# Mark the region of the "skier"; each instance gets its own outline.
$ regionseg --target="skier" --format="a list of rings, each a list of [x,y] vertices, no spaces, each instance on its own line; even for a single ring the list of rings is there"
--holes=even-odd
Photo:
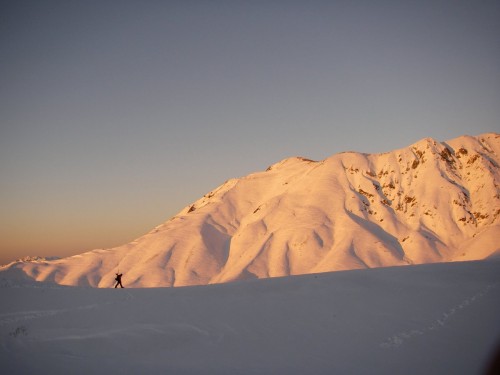
[[[116,281],[115,288],[117,288],[119,284],[121,288],[124,288],[121,282],[122,274],[116,273],[116,277],[115,278]]]

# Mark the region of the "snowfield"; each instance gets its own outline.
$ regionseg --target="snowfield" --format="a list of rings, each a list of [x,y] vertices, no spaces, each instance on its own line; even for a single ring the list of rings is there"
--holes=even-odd
[[[0,280],[0,366],[2,374],[226,374],[231,375],[302,374],[485,374],[500,340],[500,261],[488,260],[347,271],[234,282],[223,284],[174,288],[100,289],[33,282],[20,271]]]
[[[7,374],[226,374],[231,375],[302,374],[468,374],[499,374],[500,368],[488,373],[489,364],[500,349],[500,135],[492,133],[474,137],[464,136],[443,143],[427,138],[406,148],[382,154],[342,153],[318,162],[302,158],[288,158],[258,173],[226,182],[148,233],[129,244],[110,249],[99,249],[62,259],[28,258],[0,267],[0,372]],[[122,272],[125,289],[112,289],[116,272]]]

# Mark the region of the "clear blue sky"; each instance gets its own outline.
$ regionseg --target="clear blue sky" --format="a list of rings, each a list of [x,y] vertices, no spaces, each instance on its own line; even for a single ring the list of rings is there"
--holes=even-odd
[[[341,151],[382,152],[406,146],[428,136],[444,141],[461,135],[500,131],[500,1],[232,1],[12,1],[0,2],[0,264],[24,255],[65,255],[120,245],[140,236],[226,180],[261,170],[283,158],[299,155],[319,160]]]

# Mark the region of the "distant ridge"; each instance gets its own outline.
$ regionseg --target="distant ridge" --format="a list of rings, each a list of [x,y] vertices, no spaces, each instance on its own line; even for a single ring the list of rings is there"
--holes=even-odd
[[[96,287],[111,287],[117,268],[124,274],[124,285],[132,287],[180,286],[227,282],[251,278],[261,278],[363,268],[482,259],[498,256],[500,249],[500,134],[490,133],[477,136],[463,136],[444,142],[426,138],[406,148],[380,154],[340,153],[321,161],[315,161],[300,157],[285,159],[271,166],[265,171],[228,181],[185,208],[177,215],[131,243],[111,249],[100,249],[63,259],[13,263],[0,269],[0,278],[20,270],[35,280],[68,285],[88,285]]]

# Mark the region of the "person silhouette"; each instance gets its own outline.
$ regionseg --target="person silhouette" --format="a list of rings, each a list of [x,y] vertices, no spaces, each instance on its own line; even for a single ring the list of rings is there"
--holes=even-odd
[[[116,273],[116,277],[115,278],[116,281],[115,288],[117,288],[119,284],[121,288],[124,288],[122,284],[121,279],[123,275],[123,274]]]

